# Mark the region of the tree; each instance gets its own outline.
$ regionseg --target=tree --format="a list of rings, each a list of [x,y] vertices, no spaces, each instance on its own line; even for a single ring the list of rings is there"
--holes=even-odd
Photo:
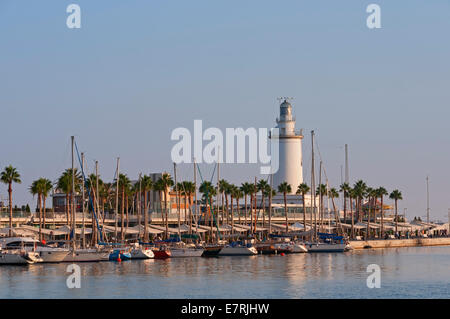
[[[347,216],[347,199],[349,195],[350,187],[349,183],[346,182],[340,185],[340,189],[339,191],[343,193],[344,201],[344,222],[346,222]]]
[[[320,224],[322,228],[323,218],[323,197],[327,195],[327,185],[323,184],[319,184],[321,185],[318,185],[316,190],[316,194],[319,194],[319,206],[320,210],[319,212],[320,220]]]
[[[124,222],[125,204],[125,200],[126,194],[131,184],[131,183],[127,175],[119,173],[119,189],[121,192],[121,239],[123,242],[125,237],[124,228]]]
[[[206,222],[206,217],[209,213],[210,218],[211,234],[211,240],[212,238],[212,228],[213,222],[212,224],[213,216],[212,197],[215,196],[216,190],[216,189],[212,184],[211,182],[207,181],[203,181],[199,188],[199,192],[203,194],[202,198],[205,204],[205,210],[206,208],[205,216],[205,220]],[[228,188],[231,190],[231,187]]]
[[[305,198],[306,194],[310,191],[310,187],[305,183],[301,183],[298,187],[296,193],[297,195],[301,195],[302,196],[303,210],[303,219],[304,229],[306,232],[306,207]]]
[[[142,211],[144,215],[144,241],[147,242],[149,241],[148,226],[148,207],[147,203],[148,199],[148,193],[154,186],[153,182],[150,176],[144,175],[141,179],[141,189],[144,194],[144,208]],[[141,199],[140,194],[139,199],[140,200]]]
[[[1,182],[8,185],[9,207],[9,236],[12,236],[12,184],[15,183],[20,184],[21,182],[20,175],[17,170],[16,168],[12,167],[12,165],[8,165],[10,166],[5,167],[3,171],[1,173],[0,178]]]
[[[245,207],[245,224],[247,224],[248,207],[248,203],[247,199],[249,194],[250,194],[251,191],[250,184],[247,182],[243,183],[242,183],[240,188],[243,193],[244,197]]]
[[[283,193],[284,201],[284,206],[286,221],[286,232],[288,232],[289,228],[288,224],[288,220],[287,201],[287,193],[291,193],[292,191],[291,185],[286,182],[282,182],[278,187],[278,191],[279,193]]]
[[[223,179],[219,181],[219,191],[221,195],[222,212],[221,216],[222,224],[224,223],[225,205],[225,198],[224,200],[226,189],[228,188],[229,184],[226,180]]]
[[[166,240],[169,236],[168,235],[168,212],[167,208],[168,196],[168,192],[170,188],[174,185],[174,181],[172,179],[171,175],[168,173],[163,173],[161,179],[160,177],[161,183],[162,188],[163,186],[164,198],[164,203],[165,219],[166,225],[165,223],[166,230],[166,234],[165,232]]]
[[[390,195],[389,194],[390,199],[394,200],[395,204],[395,232],[397,235],[398,227],[398,200],[402,200],[402,193],[398,190],[396,189],[392,191]]]
[[[384,211],[383,202],[384,196],[387,196],[388,194],[387,190],[385,188],[381,187],[380,187],[376,189],[376,196],[380,198],[381,204],[380,208],[381,220],[381,238],[384,238]]]
[[[258,191],[262,192],[261,193],[261,205],[263,213],[263,226],[264,228],[265,220],[265,197],[267,193],[269,185],[266,180],[261,179],[261,180],[258,181],[257,186]]]
[[[41,232],[42,226],[42,191],[41,180],[39,179],[34,181],[33,181],[30,187],[29,188],[30,193],[34,196],[37,195],[37,202],[38,200],[37,206],[39,210],[39,239],[41,242],[42,238],[42,230]]]
[[[42,184],[41,188],[43,204],[43,227],[45,230],[46,226],[46,200],[53,188],[53,184],[52,183],[49,179],[43,178],[41,180],[41,184]]]
[[[365,182],[361,180],[360,180],[355,183],[353,188],[354,192],[353,194],[356,201],[357,217],[357,221],[360,222],[362,218],[362,201],[365,196],[366,192],[367,186]]]
[[[81,183],[81,177],[79,173],[75,167],[73,173],[71,167],[70,169],[66,169],[58,179],[56,186],[57,189],[62,192],[66,195],[65,202],[65,206],[67,221],[67,225],[70,225],[71,205],[68,204],[71,202],[72,194],[72,176],[74,176],[75,184],[75,192],[79,190],[79,187]],[[69,238],[69,236],[66,237]]]

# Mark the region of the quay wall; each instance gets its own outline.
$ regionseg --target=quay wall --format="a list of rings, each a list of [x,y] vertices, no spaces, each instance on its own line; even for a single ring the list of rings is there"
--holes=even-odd
[[[364,249],[364,247],[377,248],[389,248],[410,247],[429,246],[433,246],[450,245],[450,237],[440,237],[438,238],[424,238],[402,239],[378,240],[369,240],[349,241],[350,244],[353,249]]]

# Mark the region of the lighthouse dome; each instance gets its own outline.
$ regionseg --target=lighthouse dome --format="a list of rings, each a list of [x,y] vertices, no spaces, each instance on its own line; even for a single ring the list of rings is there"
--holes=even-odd
[[[292,106],[289,102],[285,100],[280,106],[280,115],[283,116],[291,116],[292,114]]]

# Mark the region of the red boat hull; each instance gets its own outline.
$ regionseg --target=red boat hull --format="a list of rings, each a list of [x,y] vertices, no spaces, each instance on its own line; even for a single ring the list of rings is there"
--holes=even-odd
[[[171,252],[168,250],[152,250],[154,254],[154,259],[163,259],[170,258],[171,256]]]

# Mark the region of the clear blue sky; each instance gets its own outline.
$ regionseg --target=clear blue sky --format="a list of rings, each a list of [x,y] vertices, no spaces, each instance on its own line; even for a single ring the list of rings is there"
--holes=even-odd
[[[264,1],[260,0],[194,1],[35,1],[1,0],[0,5],[0,112],[2,132],[0,142],[0,168],[12,163],[21,172],[23,183],[14,187],[14,201],[18,205],[35,202],[28,192],[29,183],[42,176],[55,180],[70,163],[69,137],[75,134],[80,149],[86,153],[88,165],[92,168],[94,160],[99,160],[102,177],[107,180],[113,177],[116,157],[121,156],[121,169],[134,179],[140,171],[145,173],[171,170],[170,153],[170,132],[178,126],[192,128],[194,119],[203,119],[205,126],[226,127],[272,127],[278,111],[276,96],[292,96],[298,128],[315,129],[327,171],[333,185],[340,184],[340,168],[344,160],[343,145],[348,142],[350,149],[350,176],[352,181],[362,178],[370,185],[401,189],[404,197],[400,209],[407,207],[409,216],[424,216],[426,203],[425,175],[430,175],[431,207],[432,218],[446,219],[450,200],[450,136],[449,132],[450,102],[450,1]],[[256,166],[243,165],[223,167],[223,176],[236,183],[253,179],[258,170]],[[80,4],[82,12],[82,28],[74,31],[66,27],[66,6],[71,3]],[[381,7],[382,29],[370,30],[366,27],[366,6],[377,2]],[[305,165],[309,165],[309,135],[304,144]],[[180,166],[180,178],[192,176],[190,167]],[[7,197],[5,185],[0,187],[0,196]],[[208,175],[212,168],[203,166],[204,174]]]

